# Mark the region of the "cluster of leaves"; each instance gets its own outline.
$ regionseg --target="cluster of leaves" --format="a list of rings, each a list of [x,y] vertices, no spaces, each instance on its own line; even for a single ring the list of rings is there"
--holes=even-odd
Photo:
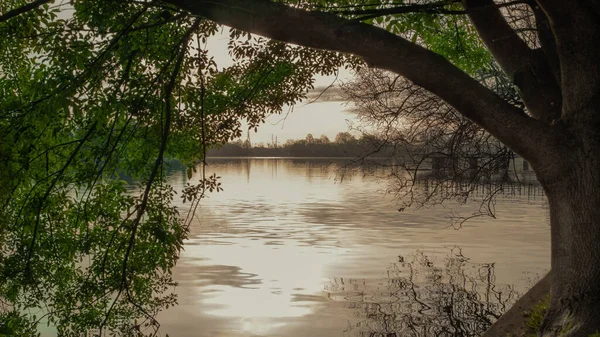
[[[468,22],[468,18],[464,15],[447,15],[437,14],[432,9],[432,13],[422,12],[393,15],[373,18],[375,24],[382,26],[387,30],[410,39],[414,43],[418,43],[439,54],[444,56],[455,65],[469,74],[473,74],[485,67],[492,61],[491,56],[483,44],[474,28]],[[448,10],[461,11],[462,7],[458,3],[451,3],[443,8]]]
[[[36,335],[36,327],[25,315],[21,314],[20,314],[13,311],[9,312],[4,312],[0,313],[0,337],[9,337],[14,336],[19,334],[23,335],[27,333],[31,336]]]
[[[312,10],[336,13],[344,17],[381,27],[388,31],[401,36],[446,57],[449,61],[469,74],[475,74],[490,64],[492,60],[491,56],[472,25],[469,22],[459,1],[447,0],[438,1],[424,0],[371,0],[367,1],[359,0],[326,1],[321,0],[294,0],[285,2],[292,5]]]
[[[154,317],[158,311],[176,303],[171,272],[187,234],[191,218],[170,204],[177,192],[166,183],[167,160],[178,160],[191,167],[202,161],[208,147],[240,137],[243,118],[252,127],[258,126],[268,114],[280,112],[283,105],[298,102],[312,86],[314,73],[332,74],[341,64],[357,64],[349,57],[327,52],[316,52],[263,39],[244,39],[236,30],[231,33],[230,52],[235,61],[231,67],[220,68],[204,48],[208,39],[220,31],[217,25],[157,2],[76,0],[72,1],[52,1],[0,22],[0,315],[0,334],[15,336],[33,336],[38,322],[48,323],[56,328],[61,336],[80,336],[93,329],[131,336],[154,334],[160,326]],[[198,184],[188,186],[181,194],[194,211],[206,192],[222,190],[217,176],[203,176]],[[20,0],[0,2],[0,14],[23,7],[28,2]],[[132,185],[118,179],[126,175],[139,183]]]

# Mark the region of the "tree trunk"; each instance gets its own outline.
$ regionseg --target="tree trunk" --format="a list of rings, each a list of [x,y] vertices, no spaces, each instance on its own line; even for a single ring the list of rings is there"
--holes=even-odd
[[[566,172],[560,179],[549,182],[542,176],[540,180],[545,189],[548,198],[550,210],[552,250],[551,301],[541,332],[541,336],[561,336],[586,337],[600,330],[600,138],[599,131],[590,126],[579,125],[571,130],[577,130],[577,144],[573,144],[571,153],[567,154],[563,164],[568,165]]]

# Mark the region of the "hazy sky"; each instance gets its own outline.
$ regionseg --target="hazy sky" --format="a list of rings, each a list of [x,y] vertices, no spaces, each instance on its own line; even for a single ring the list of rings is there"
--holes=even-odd
[[[264,125],[260,127],[257,133],[251,132],[250,136],[252,143],[264,143],[271,142],[272,136],[277,137],[279,143],[283,143],[288,139],[295,139],[304,138],[308,133],[312,133],[314,137],[319,137],[323,134],[333,139],[337,133],[348,130],[348,123],[355,120],[355,115],[351,113],[348,105],[336,98],[335,88],[329,90],[317,101],[310,103],[310,96],[314,99],[317,94],[330,85],[336,80],[335,76],[317,76],[315,80],[315,91],[309,94],[309,100],[296,105],[290,110],[289,106],[284,107],[281,114],[270,116]],[[207,47],[210,55],[214,56],[219,67],[231,65],[232,61],[228,54],[227,48],[228,36],[228,29],[224,28],[223,32],[208,40]],[[350,72],[340,68],[337,82],[350,80],[351,76]],[[247,138],[245,132],[243,139]]]
[[[250,137],[253,143],[264,143],[271,142],[272,137],[277,136],[279,143],[283,143],[288,139],[295,139],[304,138],[308,133],[312,133],[314,137],[319,137],[323,134],[333,140],[336,134],[348,130],[348,121],[355,120],[355,114],[351,113],[348,105],[335,98],[335,87],[314,103],[304,102],[297,104],[290,112],[290,107],[284,106],[281,114],[270,116],[260,128],[257,133],[251,132]],[[225,67],[234,63],[228,54],[227,45],[229,37],[229,28],[224,27],[221,33],[216,35],[208,40],[206,47],[209,51],[209,55],[214,56],[219,67]],[[315,89],[313,93],[309,93],[313,98],[336,80],[336,76],[317,76],[315,80]],[[348,70],[340,69],[336,82],[349,80],[352,76]],[[59,14],[63,18],[71,17],[71,10],[69,5]],[[246,138],[246,132],[244,132],[243,140]]]

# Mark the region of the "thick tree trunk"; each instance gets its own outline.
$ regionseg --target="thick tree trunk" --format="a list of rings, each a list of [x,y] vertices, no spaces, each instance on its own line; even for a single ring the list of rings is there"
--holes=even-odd
[[[546,191],[550,209],[552,246],[551,301],[550,307],[542,328],[541,336],[563,336],[586,337],[600,330],[600,138],[599,131],[589,125],[571,129],[577,131],[577,143],[572,147],[573,151],[566,155],[564,163],[569,166],[566,174],[556,181],[545,181],[543,175],[540,179]]]

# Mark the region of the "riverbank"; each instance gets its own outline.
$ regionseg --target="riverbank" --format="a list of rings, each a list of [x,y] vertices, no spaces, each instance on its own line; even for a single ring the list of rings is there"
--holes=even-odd
[[[550,274],[548,273],[539,281],[506,312],[482,337],[528,337],[532,334],[527,328],[527,324],[530,314],[535,306],[542,301],[550,293]]]

